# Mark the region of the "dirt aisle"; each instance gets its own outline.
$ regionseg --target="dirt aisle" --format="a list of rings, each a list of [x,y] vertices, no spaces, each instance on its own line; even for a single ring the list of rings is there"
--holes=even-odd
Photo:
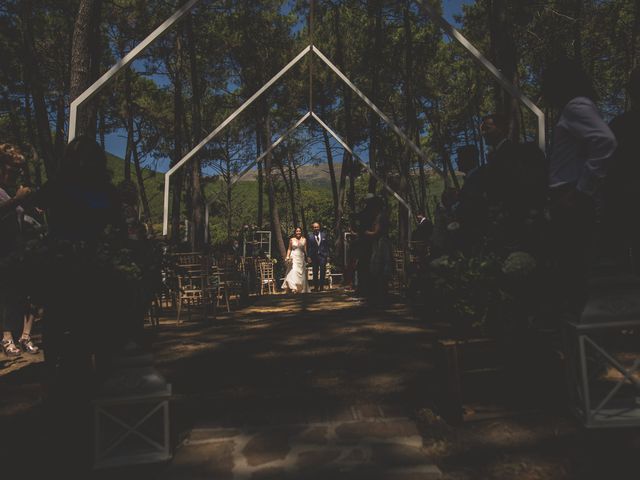
[[[400,303],[381,310],[371,310],[337,292],[299,296],[262,298],[256,305],[220,319],[210,328],[188,327],[160,333],[154,345],[158,366],[168,378],[178,396],[178,407],[183,413],[183,438],[171,467],[160,476],[164,479],[193,478],[348,478],[423,479],[442,478],[422,446],[422,438],[410,414],[423,398],[431,366],[429,362],[430,334]]]

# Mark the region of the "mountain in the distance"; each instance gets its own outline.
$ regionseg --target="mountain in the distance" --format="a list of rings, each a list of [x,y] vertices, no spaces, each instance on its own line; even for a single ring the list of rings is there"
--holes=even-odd
[[[330,177],[329,168],[326,163],[315,165],[304,165],[298,167],[298,175],[300,180],[312,185],[320,187],[330,187]],[[257,171],[249,171],[241,180],[242,182],[253,181],[257,181]],[[337,180],[339,179],[341,170],[341,163],[334,163],[334,169]]]

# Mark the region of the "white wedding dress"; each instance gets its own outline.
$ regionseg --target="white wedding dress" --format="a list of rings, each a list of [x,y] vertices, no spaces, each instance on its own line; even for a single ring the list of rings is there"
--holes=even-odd
[[[304,241],[293,238],[291,242],[291,252],[290,256],[292,263],[290,268],[283,283],[282,288],[290,290],[297,293],[309,293],[309,288],[307,274]]]

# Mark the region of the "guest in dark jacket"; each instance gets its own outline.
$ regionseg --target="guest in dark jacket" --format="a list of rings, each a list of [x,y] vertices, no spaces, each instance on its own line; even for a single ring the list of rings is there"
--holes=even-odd
[[[607,166],[616,149],[616,141],[612,131],[604,121],[595,103],[596,95],[590,79],[577,63],[566,59],[549,66],[543,74],[543,96],[550,105],[560,110],[560,116],[554,129],[550,155],[548,183],[549,187],[551,226],[553,234],[554,257],[557,268],[554,278],[558,283],[557,292],[561,293],[563,305],[558,306],[560,310],[575,317],[581,313],[587,299],[587,289],[588,271],[596,225],[596,199],[601,192],[602,183],[607,174]]]
[[[610,165],[604,187],[605,202],[604,235],[606,255],[618,261],[623,269],[632,270],[636,275],[640,274],[640,223],[638,210],[640,205],[640,189],[637,184],[640,174],[640,67],[632,72],[627,88],[631,103],[630,110],[614,118],[610,125],[618,144]]]

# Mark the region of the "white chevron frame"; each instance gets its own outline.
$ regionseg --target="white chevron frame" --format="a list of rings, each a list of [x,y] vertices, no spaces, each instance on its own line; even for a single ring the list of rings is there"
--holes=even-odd
[[[163,228],[163,236],[168,234],[169,199],[170,177],[219,133],[244,110],[282,77],[290,69],[309,53],[314,53],[344,82],[363,100],[368,107],[372,110],[398,135],[405,141],[407,145],[438,173],[442,175],[441,169],[431,162],[426,153],[419,148],[410,138],[361,91],[312,43],[305,48],[284,67],[247,100],[169,170],[165,173],[164,205]],[[309,111],[307,115],[314,116],[313,112]],[[276,141],[283,141],[282,137]],[[366,165],[367,170],[372,170]],[[403,204],[408,204],[403,199]]]
[[[307,119],[312,118],[323,128],[369,172],[397,201],[407,209],[409,218],[412,216],[412,210],[410,204],[400,195],[389,186],[380,176],[376,174],[364,160],[354,152],[352,148],[338,135],[317,115],[313,112],[308,112],[297,121],[297,122],[278,138],[259,156],[248,166],[239,173],[230,183],[229,188],[237,182],[259,163],[263,160],[265,156],[269,153],[306,121]],[[208,230],[210,210],[210,205],[218,198],[213,198],[206,203],[205,218],[206,223],[205,234],[205,241],[208,241]],[[411,240],[411,232],[409,228],[408,235],[408,241]]]
[[[334,65],[311,43],[286,66],[246,101],[224,121],[165,174],[163,234],[167,236],[168,228],[169,181],[172,174],[191,158],[242,112],[247,107],[308,53],[313,52],[335,73],[388,125],[427,163],[439,173],[442,174],[441,170],[429,161],[426,154],[416,145]],[[76,137],[78,108],[93,97],[123,68],[127,66],[141,54],[143,50],[161,36],[177,21],[197,4],[200,0],[188,0],[167,19],[126,55],[117,62],[79,96],[71,102],[68,141],[72,141]],[[516,87],[457,30],[438,13],[427,0],[416,0],[417,4],[452,38],[465,48],[482,67],[489,71],[508,92],[520,101],[538,117],[538,143],[541,149],[545,149],[545,132],[544,113]],[[322,122],[312,112],[311,104],[309,115],[313,115],[316,120]]]

